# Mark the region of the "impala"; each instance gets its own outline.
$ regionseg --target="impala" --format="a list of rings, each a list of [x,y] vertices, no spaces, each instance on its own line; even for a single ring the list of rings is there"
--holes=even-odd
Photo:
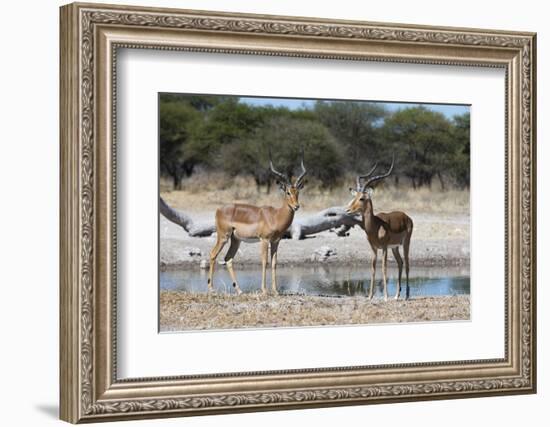
[[[371,268],[372,268],[369,294],[368,298],[372,300],[378,250],[382,250],[382,264],[384,295],[384,299],[387,300],[387,251],[390,247],[398,266],[398,282],[395,299],[399,298],[401,290],[401,283],[403,264],[399,249],[402,245],[404,255],[406,279],[406,292],[405,299],[409,299],[409,254],[410,242],[413,229],[413,221],[408,215],[400,211],[374,214],[372,199],[374,184],[386,178],[392,173],[394,165],[394,157],[390,167],[383,175],[371,176],[376,169],[377,163],[368,174],[357,176],[355,189],[350,188],[353,198],[349,203],[346,210],[349,214],[361,213],[367,238],[373,253]]]
[[[268,245],[270,248],[272,276],[272,292],[277,293],[276,269],[278,245],[281,239],[291,224],[295,213],[299,208],[299,192],[303,188],[306,172],[302,151],[301,167],[302,171],[294,183],[285,175],[275,169],[270,154],[270,169],[273,175],[277,178],[277,182],[284,196],[284,202],[281,207],[277,208],[266,206],[259,207],[246,204],[230,204],[217,209],[215,217],[217,236],[217,241],[210,254],[210,265],[208,281],[208,290],[213,291],[213,278],[215,261],[220,252],[229,240],[230,246],[224,260],[233,282],[233,286],[238,295],[242,293],[237,281],[232,263],[241,243],[261,242],[262,277],[261,282],[262,293],[266,294],[266,269],[268,258]]]

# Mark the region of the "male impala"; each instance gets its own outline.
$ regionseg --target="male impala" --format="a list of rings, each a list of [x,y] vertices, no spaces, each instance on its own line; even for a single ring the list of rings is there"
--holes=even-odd
[[[225,244],[230,240],[230,246],[224,260],[233,282],[233,286],[238,294],[241,293],[232,264],[234,256],[237,252],[241,242],[261,242],[262,275],[261,284],[262,293],[266,294],[266,269],[268,257],[268,245],[271,251],[272,287],[273,292],[277,293],[276,271],[277,253],[279,242],[291,224],[295,213],[299,208],[299,191],[303,188],[306,171],[304,166],[302,153],[301,167],[303,171],[293,184],[289,177],[275,170],[270,155],[270,170],[277,177],[277,181],[284,196],[284,204],[278,208],[267,206],[258,207],[246,204],[232,204],[224,206],[218,209],[215,216],[217,235],[217,241],[210,254],[210,266],[208,282],[208,290],[213,291],[213,276],[216,259]]]
[[[355,189],[350,188],[353,198],[348,205],[347,210],[349,214],[361,212],[368,241],[373,252],[371,280],[368,298],[372,300],[378,249],[382,250],[382,263],[384,294],[384,299],[387,300],[387,251],[390,247],[398,266],[398,282],[395,299],[399,299],[401,288],[401,282],[403,262],[399,252],[399,247],[403,246],[405,262],[406,282],[406,299],[409,299],[409,253],[410,241],[413,229],[413,220],[403,212],[398,211],[374,214],[372,200],[373,185],[389,176],[393,172],[394,160],[385,174],[370,177],[376,169],[377,163],[367,175],[357,176]]]

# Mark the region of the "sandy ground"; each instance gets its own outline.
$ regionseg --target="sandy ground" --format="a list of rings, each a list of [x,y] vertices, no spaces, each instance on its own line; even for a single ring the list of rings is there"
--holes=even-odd
[[[468,214],[444,214],[410,213],[414,221],[414,229],[411,242],[410,257],[411,265],[435,266],[468,265],[470,256],[470,222]],[[278,265],[292,265],[308,263],[345,263],[349,264],[368,262],[371,256],[371,251],[368,245],[364,231],[355,226],[347,237],[339,237],[334,232],[326,231],[302,240],[285,239],[280,244],[278,254]],[[199,238],[190,237],[182,228],[160,216],[160,262],[162,270],[183,266],[198,267],[203,260],[203,265],[208,262],[208,255],[216,240],[215,236]],[[243,243],[235,259],[235,264],[260,264],[259,243]],[[190,213],[194,220],[201,221],[208,220],[213,215],[213,211],[196,211]],[[332,254],[326,257],[319,257],[316,253],[320,248],[332,248]],[[225,247],[218,259],[222,260],[229,246]],[[390,252],[388,257],[391,265],[395,262]],[[307,212],[299,212],[298,215],[307,215]]]
[[[295,295],[264,296],[260,294],[244,294],[239,296],[223,294],[195,294],[173,291],[162,291],[160,295],[160,330],[164,332],[173,331],[213,329],[230,329],[248,327],[284,327],[389,323],[464,320],[470,320],[470,296],[418,297],[408,301],[391,299],[386,302],[382,299],[376,298],[370,301],[363,296],[347,297],[330,297]]]

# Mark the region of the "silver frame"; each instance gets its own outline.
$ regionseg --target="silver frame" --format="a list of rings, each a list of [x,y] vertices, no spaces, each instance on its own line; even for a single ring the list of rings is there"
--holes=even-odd
[[[536,36],[532,33],[299,18],[75,3],[61,8],[61,87],[60,92],[61,178],[60,350],[61,418],[74,423],[78,422],[298,408],[527,393],[536,391],[536,297],[535,68]],[[506,162],[505,257],[506,261],[505,354],[504,359],[374,366],[363,366],[155,378],[117,379],[116,370],[116,90],[116,57],[118,48],[180,50],[234,54],[269,55],[350,60],[497,67],[506,69]]]

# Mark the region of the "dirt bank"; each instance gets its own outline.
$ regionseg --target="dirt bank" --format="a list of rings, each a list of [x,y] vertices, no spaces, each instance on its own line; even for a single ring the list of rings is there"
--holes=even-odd
[[[423,297],[413,298],[408,301],[391,299],[386,302],[382,299],[376,298],[370,301],[363,296],[347,297],[330,297],[295,295],[264,296],[256,293],[244,294],[239,296],[224,294],[197,294],[174,291],[160,291],[160,330],[164,332],[171,331],[193,330],[230,329],[246,327],[274,327],[309,326],[415,322],[435,321],[470,320],[470,296]]]

